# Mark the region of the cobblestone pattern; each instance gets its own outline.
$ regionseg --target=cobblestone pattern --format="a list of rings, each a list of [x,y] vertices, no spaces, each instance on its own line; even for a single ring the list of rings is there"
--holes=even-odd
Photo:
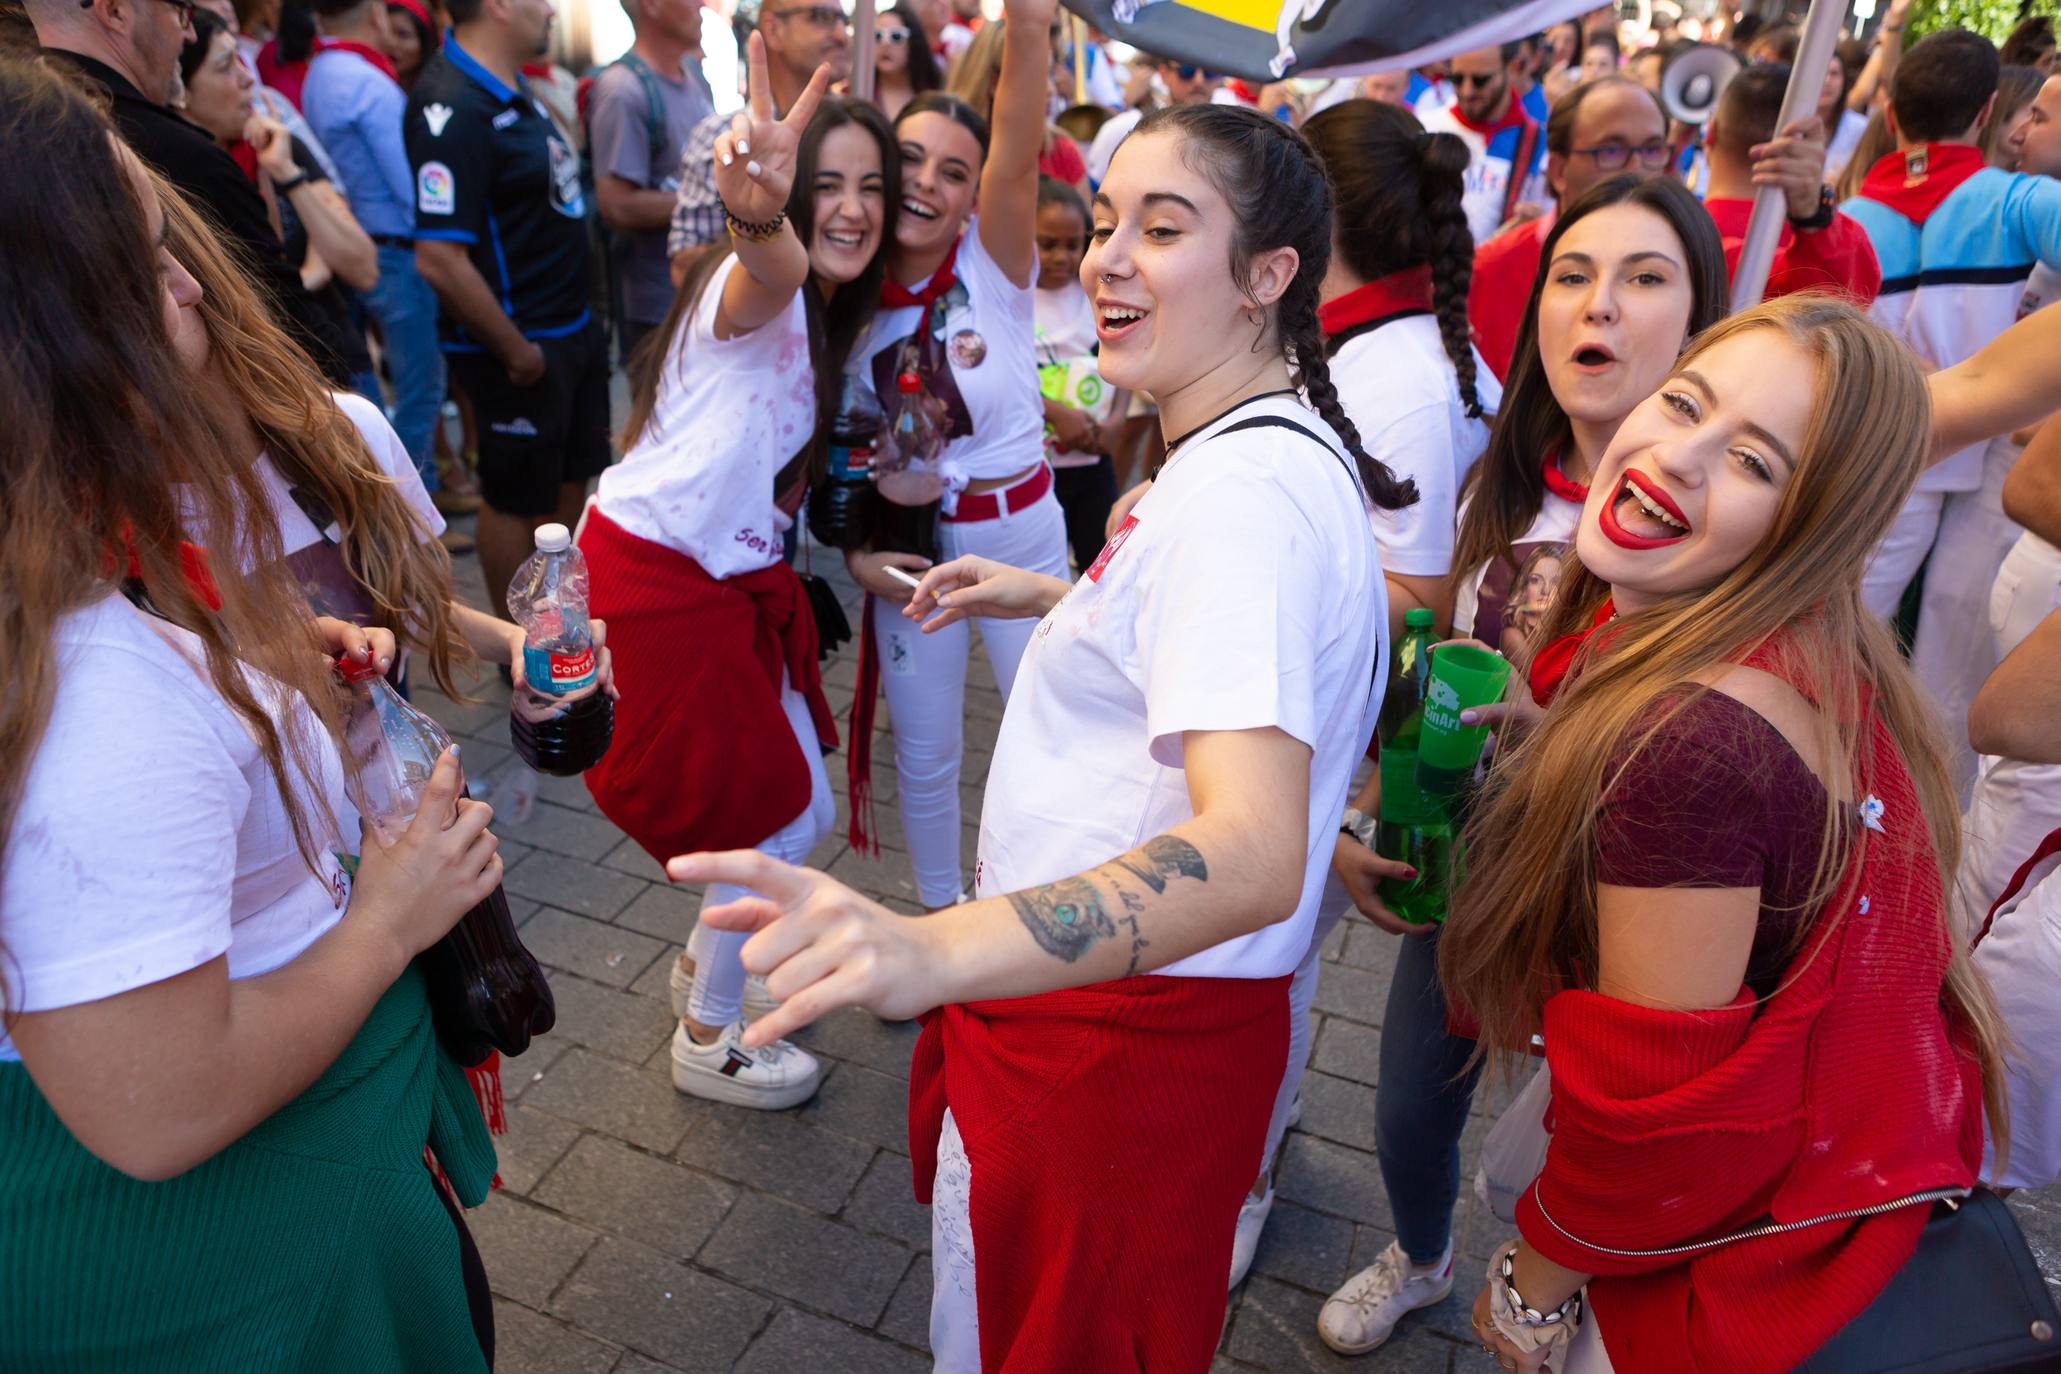
[[[506,884],[525,942],[549,968],[560,1014],[557,1029],[503,1069],[511,1132],[500,1144],[504,1187],[470,1217],[497,1299],[500,1374],[788,1374],[907,1374],[928,1370],[929,1210],[912,1201],[904,1109],[913,1026],[889,1026],[858,1010],[838,1013],[798,1037],[828,1069],[818,1098],[794,1112],[760,1113],[683,1097],[669,1083],[667,969],[692,927],[700,893],[668,886],[656,864],[601,817],[579,781],[545,779],[533,814],[522,824],[495,823],[508,863]],[[1356,1370],[1369,1374],[1487,1374],[1495,1365],[1467,1339],[1469,1281],[1443,1304],[1411,1318],[1381,1351],[1349,1361],[1318,1341],[1314,1319],[1325,1297],[1394,1238],[1373,1150],[1373,1084],[1394,939],[1355,919],[1336,932],[1324,954],[1303,1115],[1277,1166],[1278,1201],[1249,1279],[1231,1294],[1214,1373]],[[875,752],[882,854],[874,860],[849,849],[839,765],[838,824],[812,861],[899,910],[918,911],[898,816],[885,706]],[[468,705],[418,690],[418,700],[462,737],[468,770],[491,785],[509,761],[505,689],[491,677]],[[980,797],[1001,707],[984,659],[974,654],[969,681],[964,862],[971,871]],[[2051,1277],[2061,1272],[2061,1191],[2020,1194],[2019,1211]],[[1459,1272],[1478,1273],[1506,1229],[1467,1198],[1455,1225]],[[829,696],[842,722],[857,678],[854,645],[825,665]],[[836,557],[814,552],[814,570],[832,575],[856,625],[859,599]],[[1489,1120],[1484,1104],[1466,1136],[1466,1177]],[[475,560],[459,560],[461,586],[482,605]]]

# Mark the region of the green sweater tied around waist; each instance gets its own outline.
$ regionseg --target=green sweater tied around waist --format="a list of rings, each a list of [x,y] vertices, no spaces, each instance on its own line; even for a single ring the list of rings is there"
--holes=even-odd
[[[297,1371],[327,1374],[486,1370],[464,1293],[457,1231],[437,1194],[422,1153],[427,1143],[465,1206],[485,1200],[495,1155],[467,1078],[436,1042],[422,976],[412,966],[382,997],[338,1059],[305,1092],[211,1159],[168,1182],[140,1182],[101,1162],[72,1137],[19,1062],[0,1064],[0,1367],[10,1374]]]

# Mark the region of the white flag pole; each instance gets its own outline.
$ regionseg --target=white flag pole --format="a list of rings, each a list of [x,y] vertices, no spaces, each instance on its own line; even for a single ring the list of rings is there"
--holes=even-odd
[[[1777,130],[1815,112],[1847,7],[1847,0],[1813,0],[1802,30],[1798,51],[1777,122]],[[1733,280],[1731,304],[1735,312],[1760,302],[1787,214],[1784,194],[1778,187],[1763,187],[1757,193]]]
[[[875,80],[875,35],[874,30],[875,0],[855,0],[852,15],[851,71],[849,85],[850,95],[861,100],[871,100],[874,94]]]

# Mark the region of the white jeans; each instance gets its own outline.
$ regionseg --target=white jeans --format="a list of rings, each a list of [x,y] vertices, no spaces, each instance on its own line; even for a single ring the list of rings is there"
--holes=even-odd
[[[2049,832],[2061,826],[2061,766],[2025,763],[1996,756],[1983,756],[1964,823],[1964,847],[1956,881],[1963,918],[1978,924],[2017,870]],[[1988,604],[1987,624],[1992,633],[1991,662],[1998,662],[2016,648],[2047,615],[2061,607],[2061,549],[2028,532],[2012,546],[1996,576]]]
[[[797,865],[805,862],[820,837],[835,824],[835,806],[816,733],[805,699],[797,690],[783,682],[782,705],[808,766],[811,780],[810,802],[800,814],[754,848],[781,861]],[[741,1015],[745,975],[740,952],[750,933],[717,930],[698,921],[687,941],[687,953],[696,966],[689,1006],[691,1019],[705,1025],[727,1026]],[[730,884],[709,884],[702,903],[703,910],[755,894]]]
[[[1887,619],[1894,616],[1904,590],[1930,551],[1911,656],[1912,669],[1940,707],[1947,730],[1952,775],[1965,804],[1977,771],[1976,757],[1967,742],[1966,715],[1976,693],[1997,662],[1986,613],[1999,566],[2021,531],[2001,510],[2001,488],[2020,449],[2006,437],[1991,441],[1984,450],[1982,487],[1969,492],[1913,492],[1864,573],[1864,598],[1870,610]]]
[[[933,1300],[930,1324],[930,1344],[936,1374],[981,1374],[973,1242],[970,1220],[970,1162],[950,1110],[945,1111],[938,1147],[932,1206],[932,1234]]]
[[[1019,663],[1038,621],[977,618],[928,634],[902,615],[902,603],[874,598],[872,625],[895,743],[899,809],[922,903],[930,908],[951,905],[962,888],[960,783],[966,674],[973,626],[978,626],[991,669],[1006,704]],[[1069,570],[1063,511],[1050,491],[1028,508],[981,522],[939,522],[939,537],[944,560],[970,554],[1066,580]]]
[[[1284,1074],[1270,1118],[1260,1172],[1262,1177],[1269,1174],[1287,1127],[1288,1117],[1306,1071],[1311,1048],[1310,1011],[1317,985],[1322,947],[1352,902],[1334,871],[1326,878],[1311,942],[1292,978],[1289,989],[1290,1040]]]
[[[2001,1171],[1997,1170],[1993,1142],[1986,1141],[1982,1178],[2001,1187],[2041,1187],[2061,1177],[2061,995],[2061,883],[2052,860],[2033,876],[2038,879],[1999,912],[1987,936],[1975,947],[1974,962],[1992,984],[2009,1038],[2005,1059],[2011,1129],[2010,1152]]]

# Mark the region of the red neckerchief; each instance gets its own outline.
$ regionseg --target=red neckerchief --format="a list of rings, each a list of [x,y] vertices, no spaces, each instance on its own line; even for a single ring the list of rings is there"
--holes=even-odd
[[[1915,224],[1922,225],[1944,199],[1987,164],[1981,149],[1965,144],[1929,143],[1887,154],[1867,171],[1858,195],[1892,209]]]
[[[1533,657],[1528,672],[1528,683],[1535,702],[1542,707],[1549,706],[1571,669],[1578,654],[1598,629],[1615,617],[1614,599],[1607,598],[1595,614],[1588,628],[1561,636],[1539,648]]]
[[[1328,336],[1338,334],[1351,327],[1411,311],[1429,311],[1432,307],[1431,271],[1428,264],[1381,277],[1319,306],[1318,313],[1321,331]]]
[[[385,0],[390,8],[397,7],[405,10],[419,21],[425,30],[434,33],[434,26],[431,22],[426,6],[419,0]]]
[[[549,82],[555,80],[552,63],[546,61],[524,63],[520,69],[522,75]]]
[[[221,612],[223,600],[208,564],[207,548],[181,539],[178,546],[181,573],[188,588],[197,601],[213,612]],[[121,569],[122,581],[141,584],[144,579],[142,564],[132,536],[125,528],[122,538],[122,546],[125,556]],[[104,555],[103,572],[111,576],[116,568],[112,549]]]
[[[915,306],[930,307],[958,282],[954,270],[958,245],[956,241],[946,258],[926,284],[913,290],[889,277],[884,279],[881,290],[881,306],[887,309]]]
[[[1520,127],[1531,122],[1524,110],[1521,101],[1512,94],[1509,100],[1505,115],[1495,121],[1487,123],[1477,122],[1466,115],[1457,103],[1447,108],[1449,113],[1462,127],[1481,135],[1485,139],[1506,128]]]
[[[1562,469],[1560,452],[1556,449],[1548,453],[1543,463],[1542,472],[1545,486],[1550,493],[1577,504],[1586,503],[1590,490],[1589,485],[1577,482],[1567,476]]]
[[[226,150],[247,178],[255,184],[258,176],[259,164],[257,154],[253,145],[247,139],[239,139],[227,145]]]
[[[355,54],[383,73],[398,85],[398,75],[390,57],[385,52],[362,42],[318,36],[315,41],[315,50],[317,54],[334,51],[346,52]]]

